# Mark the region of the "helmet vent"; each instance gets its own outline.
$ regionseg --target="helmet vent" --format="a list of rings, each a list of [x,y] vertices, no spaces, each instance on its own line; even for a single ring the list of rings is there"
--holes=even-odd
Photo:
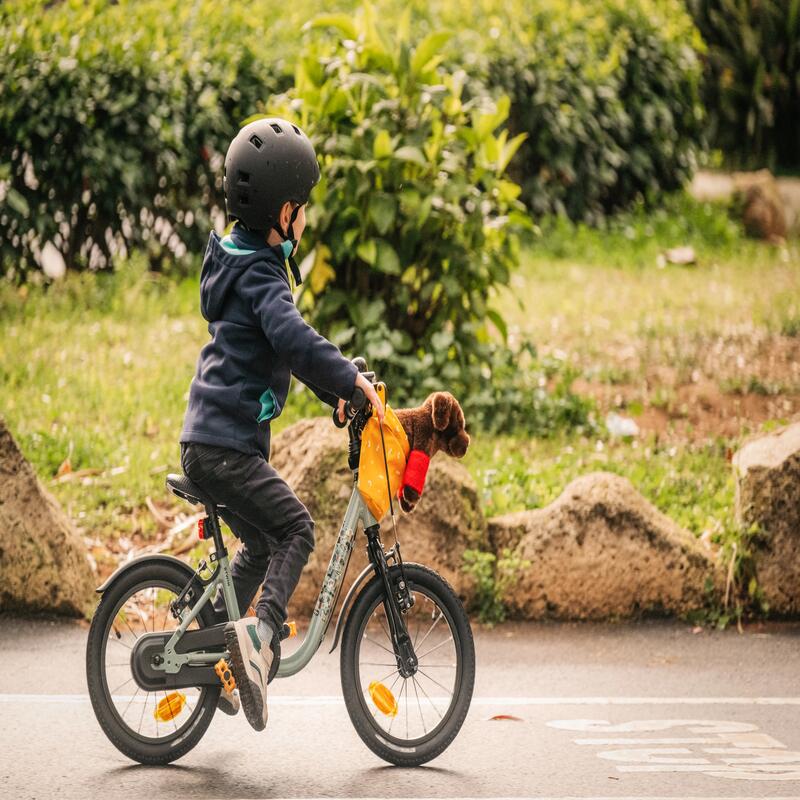
[[[292,125],[292,127],[295,133],[299,136],[302,134],[296,125]]]
[[[245,172],[240,170],[238,173],[237,183],[245,185],[250,183],[250,173]]]
[[[274,131],[278,134],[283,134],[283,129],[276,123],[270,123],[270,125]]]
[[[242,205],[248,205],[249,203],[249,195],[246,193],[240,193],[239,196],[239,203]]]
[[[261,138],[254,133],[249,140],[254,146],[257,150],[260,150],[263,144],[263,142]]]

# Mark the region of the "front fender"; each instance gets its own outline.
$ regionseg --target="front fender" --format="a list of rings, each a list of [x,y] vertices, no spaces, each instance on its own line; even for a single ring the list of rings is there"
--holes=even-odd
[[[142,562],[167,563],[177,566],[185,572],[188,581],[195,573],[186,563],[174,556],[163,554],[149,554],[135,558],[119,567],[101,586],[97,587],[95,591],[100,594],[104,593],[114,582],[129,570]]]

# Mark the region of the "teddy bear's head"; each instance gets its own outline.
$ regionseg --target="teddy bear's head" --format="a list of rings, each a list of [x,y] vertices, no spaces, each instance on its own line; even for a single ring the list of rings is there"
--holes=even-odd
[[[471,440],[465,429],[465,418],[460,405],[453,395],[444,391],[438,391],[430,394],[421,406],[416,408],[396,410],[396,414],[406,433],[411,450],[421,450],[430,458],[440,450],[453,457],[460,458],[464,456]]]
[[[409,409],[400,409],[395,412],[407,436],[410,447],[409,458],[398,497],[403,511],[408,512],[413,510],[421,496],[428,464],[433,455],[440,451],[457,458],[464,457],[471,439],[466,431],[464,414],[457,400],[448,392],[439,391],[430,394],[421,407]]]

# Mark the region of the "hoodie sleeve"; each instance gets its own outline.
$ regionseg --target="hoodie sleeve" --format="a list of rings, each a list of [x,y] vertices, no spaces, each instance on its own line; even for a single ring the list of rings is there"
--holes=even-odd
[[[291,373],[305,385],[323,402],[335,408],[338,406],[338,398],[334,395],[321,389],[312,382],[296,372]]]
[[[239,285],[242,296],[250,299],[253,312],[259,320],[264,334],[277,354],[303,382],[313,382],[312,391],[321,391],[346,399],[351,398],[358,372],[357,367],[342,355],[339,349],[305,322],[296,307],[288,284],[278,272],[264,260],[251,265],[240,278]]]

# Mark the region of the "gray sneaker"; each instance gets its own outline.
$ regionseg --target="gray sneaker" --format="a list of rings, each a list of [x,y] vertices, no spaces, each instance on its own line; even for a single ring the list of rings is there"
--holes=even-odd
[[[270,644],[262,641],[256,630],[258,619],[253,617],[246,617],[226,625],[224,633],[227,647],[231,655],[231,667],[239,692],[242,706],[246,717],[253,728],[260,731],[265,728],[268,716],[267,707],[267,692],[268,676],[274,655]]]

